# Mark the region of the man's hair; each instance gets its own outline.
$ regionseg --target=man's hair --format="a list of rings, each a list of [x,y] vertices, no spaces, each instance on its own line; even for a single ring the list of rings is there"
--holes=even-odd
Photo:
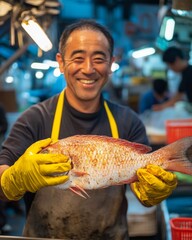
[[[157,94],[161,95],[165,93],[168,89],[168,85],[166,80],[159,78],[155,79],[154,79],[152,83],[153,87],[153,89]]]
[[[82,30],[86,29],[100,32],[104,34],[104,35],[107,39],[109,43],[109,49],[111,58],[113,56],[114,42],[112,35],[110,33],[107,28],[93,20],[89,20],[84,19],[80,20],[79,21],[69,25],[65,28],[60,38],[59,45],[59,51],[62,55],[63,59],[66,45],[66,43],[71,33],[76,30]]]
[[[184,56],[182,50],[178,48],[173,46],[174,47],[170,47],[165,50],[163,54],[163,59],[162,57],[163,62],[172,64],[173,63],[176,61],[176,58],[184,59]]]

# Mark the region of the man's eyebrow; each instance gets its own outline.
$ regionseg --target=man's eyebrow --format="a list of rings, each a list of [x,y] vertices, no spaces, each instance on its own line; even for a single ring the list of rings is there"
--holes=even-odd
[[[72,57],[77,54],[80,53],[85,53],[85,51],[83,50],[74,50],[71,54],[70,58],[71,57]]]
[[[94,55],[98,54],[99,55],[103,55],[101,56],[107,57],[105,52],[101,51],[96,51],[95,50]]]
[[[77,54],[81,53],[85,53],[87,51],[83,50],[74,50],[71,54],[70,58],[71,57],[72,57]],[[101,55],[105,57],[107,57],[106,53],[102,51],[95,51],[93,55]]]

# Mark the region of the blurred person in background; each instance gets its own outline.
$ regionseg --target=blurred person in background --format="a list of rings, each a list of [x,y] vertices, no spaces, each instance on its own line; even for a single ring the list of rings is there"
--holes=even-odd
[[[141,114],[148,110],[152,110],[153,105],[156,105],[161,104],[168,100],[169,98],[168,89],[168,85],[166,80],[159,78],[152,80],[152,89],[149,90],[141,95],[139,100],[139,104],[138,108],[139,114]]]
[[[163,63],[164,61],[170,69],[177,73],[181,73],[181,81],[179,85],[178,89],[174,96],[172,97],[167,101],[161,104],[155,105],[153,106],[153,110],[157,111],[162,110],[168,107],[174,106],[175,103],[182,100],[186,97],[188,102],[192,105],[192,65],[189,64],[188,60],[184,58],[184,55],[181,49],[177,47],[173,46],[168,48],[164,51],[162,59],[163,59]]]
[[[113,48],[114,44],[112,36],[105,27],[92,20],[81,20],[66,27],[60,38],[59,51],[56,56],[61,71],[65,77],[67,85],[64,91],[44,101],[30,107],[18,118],[3,146],[0,156],[0,165],[1,186],[0,197],[6,201],[11,200],[25,199],[27,214],[27,218],[23,235],[29,237],[38,237],[87,240],[98,239],[129,240],[127,218],[127,202],[125,185],[112,186],[107,188],[90,191],[91,198],[85,199],[68,190],[64,190],[53,186],[69,181],[67,173],[71,168],[69,157],[62,154],[38,153],[45,147],[57,140],[78,134],[101,135],[124,139],[143,144],[148,144],[145,128],[137,114],[127,106],[122,106],[104,99],[102,93],[102,89],[108,80],[113,60]],[[170,195],[177,185],[176,175],[157,166],[150,165],[137,171],[138,180],[131,184],[131,188],[142,204],[148,207],[158,204]]]

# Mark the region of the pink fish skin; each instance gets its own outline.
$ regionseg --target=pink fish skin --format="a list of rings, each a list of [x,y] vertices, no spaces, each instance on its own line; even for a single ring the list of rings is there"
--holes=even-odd
[[[69,177],[69,181],[59,186],[64,189],[70,189],[75,192],[85,197],[86,193],[84,190],[88,190],[108,187],[108,186],[124,184],[129,184],[137,179],[136,174],[137,169],[142,168],[149,164],[155,164],[167,170],[181,172],[187,174],[192,175],[192,137],[184,138],[150,153],[151,148],[145,145],[131,142],[121,139],[117,139],[105,136],[89,135],[76,135],[58,141],[42,150],[41,153],[60,153],[70,157],[72,168],[68,173]],[[79,192],[83,192],[82,195]]]

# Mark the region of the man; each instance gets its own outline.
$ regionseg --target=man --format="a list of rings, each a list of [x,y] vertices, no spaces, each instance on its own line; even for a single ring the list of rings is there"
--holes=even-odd
[[[182,53],[181,49],[178,48],[174,46],[173,47],[169,47],[163,54],[163,61],[167,64],[170,69],[178,73],[181,73],[181,81],[179,85],[177,93],[171,98],[167,101],[166,102],[159,105],[155,105],[153,106],[153,110],[162,110],[165,108],[173,106],[177,101],[183,100],[184,96],[186,96],[189,103],[192,103],[192,67],[184,57],[183,53]]]
[[[145,112],[146,111],[152,110],[153,105],[157,104],[161,104],[166,101],[168,100],[168,92],[167,81],[163,79],[159,78],[155,78],[157,79],[153,79],[152,84],[152,89],[148,90],[148,91],[141,95],[139,102],[139,113],[141,114]]]
[[[67,181],[68,177],[63,174],[54,175],[54,172],[65,173],[71,169],[67,157],[62,155],[36,154],[43,148],[51,143],[49,136],[53,141],[77,134],[96,134],[123,138],[135,142],[148,144],[144,127],[135,113],[128,107],[120,106],[104,100],[101,94],[102,89],[108,79],[113,59],[113,40],[109,32],[102,25],[90,20],[83,20],[66,27],[60,39],[59,52],[56,56],[60,69],[64,73],[67,84],[65,91],[30,108],[20,117],[14,126],[6,142],[0,155],[1,167],[1,175],[2,198],[13,200],[24,196],[27,207],[27,219],[24,231],[24,236],[69,239],[128,239],[127,220],[126,222],[127,206],[124,186],[115,186],[88,192],[91,198],[85,199],[68,190],[62,190],[53,186]],[[177,185],[177,181],[175,175],[155,166],[151,165],[145,169],[138,170],[138,182],[132,184],[132,188],[141,202],[147,206],[157,204],[167,197]]]

